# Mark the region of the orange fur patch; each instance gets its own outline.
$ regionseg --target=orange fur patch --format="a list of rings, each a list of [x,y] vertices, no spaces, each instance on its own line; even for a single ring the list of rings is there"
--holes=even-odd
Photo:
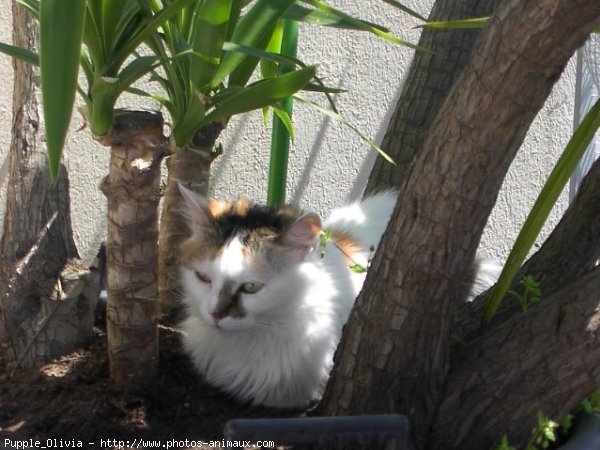
[[[250,208],[251,205],[249,199],[245,197],[240,197],[233,205],[232,209],[233,213],[241,216],[245,216],[248,212]]]
[[[348,260],[349,262],[354,263],[354,257],[359,251],[363,250],[358,242],[357,242],[349,235],[341,231],[336,230],[332,230],[332,236],[333,240],[337,246],[342,252]]]
[[[227,201],[217,200],[211,199],[208,205],[209,211],[213,219],[225,214],[229,211],[231,205]]]

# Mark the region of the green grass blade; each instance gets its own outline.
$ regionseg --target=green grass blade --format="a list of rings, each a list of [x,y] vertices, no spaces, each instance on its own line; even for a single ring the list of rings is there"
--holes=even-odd
[[[266,53],[278,55],[281,53],[281,50],[283,38],[283,21],[281,20],[276,24],[269,42],[266,48]],[[279,64],[271,59],[261,57],[260,64],[261,62],[261,78],[270,78],[276,76]]]
[[[41,86],[49,167],[54,180],[58,179],[62,151],[70,121],[75,98],[86,7],[86,0],[40,0],[40,62]]]
[[[341,11],[334,8],[319,0],[301,0],[304,2],[324,12],[334,15],[355,26],[360,30],[367,31],[395,44],[406,46],[415,50],[430,53],[430,50],[424,48],[401,39],[381,29],[380,27],[372,25],[359,19],[353,17]]]
[[[486,25],[489,20],[489,17],[482,17],[480,18],[474,18],[449,21],[428,22],[419,26],[423,28],[444,30],[451,29],[478,29],[482,28]]]
[[[223,46],[228,28],[232,4],[232,0],[206,0],[202,9],[195,15],[195,19],[193,23],[192,44],[196,57],[191,59],[191,79],[196,87],[201,90],[211,82],[219,64]]]
[[[167,4],[152,20],[143,24],[129,40],[121,46],[111,58],[111,64],[117,66],[127,59],[126,58],[133,54],[137,47],[148,39],[162,25],[177,14],[184,8],[193,4],[198,0],[175,0]]]
[[[392,164],[396,164],[392,158],[371,139],[359,130],[340,114],[332,110],[325,108],[318,104],[295,93],[294,98],[297,100],[309,105],[313,108],[330,117],[341,124],[349,128],[358,135],[361,139],[367,143],[387,161]]]
[[[426,21],[427,19],[412,9],[401,3],[395,0],[381,0],[384,2],[395,7],[408,14],[422,21]]]
[[[35,0],[16,0],[19,4],[26,8],[36,19],[39,19],[39,1]]]
[[[0,52],[17,59],[36,66],[39,65],[39,58],[38,54],[27,49],[0,42]]]
[[[364,30],[364,25],[359,26],[354,23],[343,18],[335,14],[320,10],[307,8],[299,4],[295,4],[290,8],[288,9],[284,15],[284,19],[294,20],[315,25],[352,30]],[[361,23],[380,29],[382,31],[389,31],[388,29],[377,24],[365,21]]]
[[[483,318],[484,323],[489,323],[511,285],[515,275],[517,274],[534,243],[552,208],[598,129],[600,125],[600,100],[598,100],[586,115],[576,130],[543,187],[522,228],[517,238],[497,283],[485,304]]]
[[[244,88],[235,94],[229,97],[220,104],[206,116],[205,123],[209,123],[215,121],[228,120],[231,116],[264,107],[285,99],[304,87],[315,75],[315,67],[307,67],[273,78],[257,82]]]
[[[155,69],[160,65],[159,60],[157,56],[139,56],[133,60],[120,72],[118,77],[120,86],[120,90],[124,90],[128,88],[136,81],[143,76],[149,73]]]
[[[277,23],[287,9],[293,4],[295,0],[258,0],[239,21],[231,37],[232,41],[241,45],[258,48],[264,50],[268,44]],[[223,56],[221,63],[211,83],[213,87],[217,87],[227,77],[231,75],[229,84],[234,84],[242,86],[246,84],[251,74],[258,63],[258,59],[236,52],[226,52]]]
[[[283,109],[275,105],[271,105],[272,109],[275,114],[279,119],[289,134],[291,140],[293,141],[295,140],[295,136],[293,124],[290,115]]]

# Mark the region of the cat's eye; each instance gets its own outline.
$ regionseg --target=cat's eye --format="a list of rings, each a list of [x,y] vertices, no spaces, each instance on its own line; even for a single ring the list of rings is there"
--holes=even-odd
[[[255,282],[247,282],[241,285],[241,291],[248,294],[253,294],[258,292],[264,285],[263,283]]]
[[[198,280],[204,283],[211,283],[212,281],[210,277],[204,273],[199,271],[195,271],[195,275]]]

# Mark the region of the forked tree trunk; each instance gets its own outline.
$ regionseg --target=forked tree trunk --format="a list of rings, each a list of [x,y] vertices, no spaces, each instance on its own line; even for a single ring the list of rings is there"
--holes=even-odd
[[[175,320],[181,305],[180,301],[181,291],[179,284],[179,246],[188,237],[188,228],[183,214],[183,202],[178,187],[178,183],[182,183],[186,187],[203,195],[207,195],[208,191],[211,164],[218,154],[214,148],[216,140],[222,129],[221,125],[213,123],[200,130],[188,146],[174,151],[167,160],[168,176],[164,196],[160,225],[159,252],[159,299],[162,316],[169,321]]]
[[[158,209],[160,198],[160,163],[168,149],[168,142],[163,133],[163,120],[160,114],[137,111],[117,111],[111,131],[107,135],[96,138],[101,144],[112,147],[109,174],[100,186],[108,201],[108,229],[106,249],[107,261],[107,287],[108,297],[106,317],[111,379],[117,384],[131,387],[144,386],[156,376],[158,369],[158,332],[157,325],[158,311],[157,288],[158,234]]]
[[[62,165],[58,183],[52,182],[48,167],[43,135],[39,97],[39,74],[37,69],[15,59],[14,64],[13,122],[7,190],[7,204],[0,250],[0,364],[8,373],[37,366],[56,356],[73,350],[89,341],[92,336],[93,314],[98,295],[97,281],[79,259],[72,235],[69,204],[69,183],[67,173]],[[37,48],[38,34],[37,23],[16,1],[13,5],[13,38],[15,45],[33,49]]]
[[[537,396],[538,406],[550,417],[563,411],[555,400],[593,390],[600,385],[600,374],[585,365],[596,364],[598,359],[586,360],[590,347],[598,345],[599,299],[591,294],[597,286],[597,272],[583,278],[572,288],[587,299],[582,308],[565,304],[574,311],[564,323],[560,318],[561,303],[569,298],[566,292],[553,298],[555,316],[547,307],[529,311],[528,320],[556,326],[536,326],[535,331],[546,335],[532,340],[526,325],[513,325],[520,332],[509,336],[518,342],[502,351],[510,333],[493,329],[480,351],[465,350],[462,361],[449,359],[453,315],[457,308],[462,281],[473,258],[482,231],[494,203],[503,178],[530,125],[571,56],[600,21],[600,3],[595,0],[543,0],[532,2],[505,0],[478,40],[471,58],[432,125],[422,150],[418,153],[366,281],[346,327],[335,359],[336,363],[320,409],[326,415],[397,412],[408,414],[412,422],[414,446],[421,449],[488,449],[504,432],[516,438],[519,445],[537,423],[529,408],[520,408],[519,390],[499,389],[525,376],[532,387],[540,377],[553,377],[552,367],[543,365],[538,372],[522,361],[528,352],[548,355],[545,349],[528,347],[528,341],[540,346],[556,341],[556,360],[586,375],[572,383],[557,382],[552,386],[560,395]],[[511,363],[509,373],[503,372],[505,366],[495,365],[495,371],[479,367],[495,357]],[[577,336],[583,344],[568,352],[566,343]],[[449,440],[454,430],[467,430],[464,435]],[[497,412],[489,396],[505,405]],[[456,402],[440,410],[452,397]],[[444,434],[438,435],[437,426],[443,426]],[[464,378],[454,378],[458,369]],[[468,373],[476,375],[464,383]]]
[[[382,158],[377,158],[370,174],[365,194],[380,191],[392,187],[398,190],[402,187],[412,167],[415,156],[422,148],[432,123],[445,100],[450,90],[468,62],[476,39],[480,33],[478,29],[456,30],[446,30],[424,29],[419,40],[419,46],[429,49],[431,53],[415,52],[410,68],[381,146],[398,164],[392,165]],[[437,0],[433,6],[428,21],[446,21],[489,16],[493,14],[500,0]]]

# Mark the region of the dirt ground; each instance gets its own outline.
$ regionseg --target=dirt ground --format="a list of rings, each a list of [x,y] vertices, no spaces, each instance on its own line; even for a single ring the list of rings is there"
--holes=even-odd
[[[163,446],[169,440],[209,441],[223,439],[223,426],[230,418],[287,417],[300,413],[277,411],[240,404],[201,381],[181,351],[179,337],[175,331],[162,327],[160,339],[160,376],[153,390],[137,394],[118,391],[108,380],[108,362],[105,333],[97,328],[94,340],[90,347],[62,357],[40,369],[9,378],[0,378],[0,450],[4,449],[5,439],[18,440],[37,440],[54,447],[77,447],[80,440],[85,448],[107,448],[108,439],[120,440],[147,439],[160,440]]]

